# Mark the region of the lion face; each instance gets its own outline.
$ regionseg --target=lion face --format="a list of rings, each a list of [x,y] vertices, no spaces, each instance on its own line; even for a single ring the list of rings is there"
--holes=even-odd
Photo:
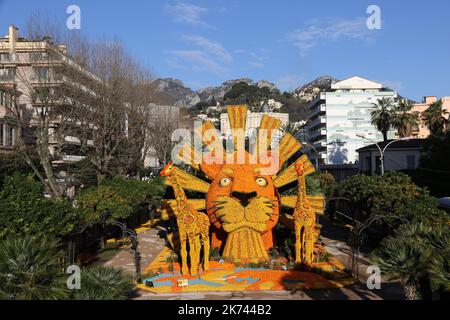
[[[214,164],[210,165],[204,164],[200,167],[212,180],[210,188],[207,194],[206,201],[207,212],[214,229],[212,246],[221,247],[221,242],[225,241],[229,234],[245,230],[249,230],[260,235],[266,249],[273,247],[272,229],[278,222],[280,200],[271,176],[267,176],[261,175],[261,166],[257,164],[226,164],[220,165]]]

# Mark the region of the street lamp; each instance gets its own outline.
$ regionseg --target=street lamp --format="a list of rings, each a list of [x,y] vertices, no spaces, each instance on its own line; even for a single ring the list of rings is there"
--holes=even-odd
[[[367,140],[370,141],[376,145],[379,150],[380,154],[381,170],[381,175],[384,175],[385,171],[384,164],[384,155],[387,148],[392,144],[399,141],[406,141],[412,139],[410,138],[404,138],[396,139],[391,141],[382,149],[376,141],[372,139],[368,138],[364,135],[360,134],[356,134],[356,136]]]
[[[318,151],[311,143],[307,142],[301,142],[302,144],[307,146],[313,150],[314,150],[315,156],[315,166],[316,170],[319,170],[318,161],[319,154]]]

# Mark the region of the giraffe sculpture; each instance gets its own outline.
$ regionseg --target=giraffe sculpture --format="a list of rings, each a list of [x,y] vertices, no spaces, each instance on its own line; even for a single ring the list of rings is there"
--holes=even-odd
[[[314,245],[316,236],[315,229],[316,215],[314,211],[311,207],[307,199],[306,188],[306,175],[304,171],[304,167],[302,163],[297,163],[296,165],[298,181],[298,193],[297,200],[293,215],[295,226],[295,234],[296,240],[295,244],[296,258],[296,263],[302,263],[306,265],[311,265],[313,259]]]
[[[204,260],[203,269],[206,271],[209,267],[209,256],[210,252],[209,231],[210,222],[207,215],[196,210],[189,202],[182,187],[179,182],[175,167],[171,162],[165,166],[159,175],[169,178],[173,188],[176,200],[176,209],[174,213],[176,218],[181,246],[182,270],[182,275],[188,275],[189,271],[187,261],[187,243],[189,243],[190,273],[192,276],[198,274],[198,270],[200,262],[200,256],[201,246],[200,239],[202,240],[204,248]]]

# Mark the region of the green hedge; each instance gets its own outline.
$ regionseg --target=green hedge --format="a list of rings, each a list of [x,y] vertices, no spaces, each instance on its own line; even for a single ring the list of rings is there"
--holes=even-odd
[[[65,200],[54,200],[43,197],[43,189],[41,184],[33,179],[31,175],[27,175],[16,173],[12,175],[5,177],[3,187],[0,193],[0,238],[19,235],[49,235],[62,237],[68,234],[75,229],[80,220],[80,211],[73,208],[69,202]]]
[[[142,208],[142,204],[154,201],[159,201],[164,191],[164,187],[161,180],[158,178],[150,182],[134,180],[130,180],[120,177],[116,177],[102,183],[99,187],[91,187],[85,190],[77,197],[77,201],[80,207],[89,221],[98,221],[100,214],[110,210],[112,219],[127,219]]]

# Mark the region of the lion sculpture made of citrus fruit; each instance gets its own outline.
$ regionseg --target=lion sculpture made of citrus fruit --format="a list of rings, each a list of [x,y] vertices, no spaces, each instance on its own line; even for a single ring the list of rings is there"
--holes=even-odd
[[[206,212],[211,222],[211,248],[219,249],[223,258],[238,264],[264,262],[269,260],[268,251],[275,246],[273,229],[280,221],[296,233],[296,262],[310,263],[311,258],[304,257],[302,248],[311,246],[318,236],[317,230],[306,233],[298,227],[296,221],[301,219],[295,216],[304,212],[303,207],[308,208],[307,212],[323,213],[324,199],[322,195],[311,196],[300,192],[296,195],[281,195],[278,189],[299,182],[298,164],[302,166],[302,175],[306,176],[316,171],[305,153],[293,162],[289,159],[302,148],[302,144],[289,133],[283,135],[276,150],[268,150],[267,156],[277,162],[277,172],[267,174],[268,161],[262,161],[258,156],[256,162],[249,151],[244,151],[239,161],[204,161],[219,156],[235,160],[239,157],[236,144],[231,152],[225,148],[219,154],[216,149],[222,147],[222,139],[211,122],[205,122],[194,130],[202,142],[202,150],[211,150],[206,156],[189,144],[180,149],[178,155],[179,159],[205,175],[209,183],[176,167],[177,180],[183,189],[207,194],[203,199],[186,199],[196,210]],[[227,107],[231,130],[246,130],[247,105]],[[269,146],[274,134],[281,127],[281,121],[263,114],[259,130],[265,134]],[[176,216],[176,199],[167,199],[164,204],[165,212],[172,212]],[[294,214],[283,213],[282,207],[294,209]],[[304,234],[314,234],[314,237],[302,238]],[[310,223],[302,225],[315,226],[315,220]],[[166,181],[167,185],[172,186],[170,181]],[[257,143],[257,149],[262,146]],[[303,194],[302,200],[299,194]]]

